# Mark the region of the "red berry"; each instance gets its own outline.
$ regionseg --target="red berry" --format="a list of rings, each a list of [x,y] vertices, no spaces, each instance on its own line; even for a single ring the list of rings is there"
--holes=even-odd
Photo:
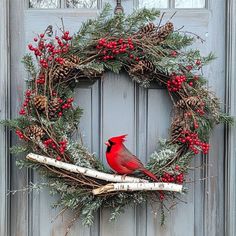
[[[189,65],[185,67],[187,68],[186,69],[189,71],[190,71],[194,68],[190,65]]]
[[[25,94],[28,98],[31,94],[31,90],[28,89],[28,91],[27,89]]]
[[[177,172],[180,168],[177,164],[175,167],[175,170],[177,170]]]
[[[199,151],[198,150],[194,150],[194,154],[199,154]]]
[[[201,60],[197,59],[199,60],[196,60],[195,64],[199,66],[200,64],[201,66]]]
[[[164,194],[160,194],[160,200],[164,200],[165,198]]]
[[[123,43],[123,39],[121,37],[118,41],[119,44],[122,44]]]
[[[56,159],[57,161],[61,161],[62,158],[59,156],[57,156]]]
[[[133,45],[129,45],[130,49],[133,50],[134,48],[134,46]]]
[[[171,51],[171,55],[172,57],[176,57],[177,56],[177,52],[175,51]]]
[[[44,38],[44,34],[42,34],[44,33],[40,34],[40,38]]]
[[[162,178],[163,183],[164,182],[167,182],[167,179],[166,178]]]
[[[23,109],[22,108],[19,112],[20,115],[25,115],[26,113],[27,112]]]
[[[67,101],[69,103],[71,103],[75,100],[72,98],[68,98]]]
[[[33,51],[34,49],[33,45],[31,44],[28,45],[29,50]]]

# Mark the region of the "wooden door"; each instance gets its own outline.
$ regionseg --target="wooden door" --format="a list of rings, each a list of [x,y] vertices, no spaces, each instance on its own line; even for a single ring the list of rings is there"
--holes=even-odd
[[[105,78],[92,85],[84,85],[76,90],[76,103],[85,109],[81,123],[85,144],[105,162],[104,154],[105,148],[103,144],[108,137],[125,133],[129,134],[127,145],[144,163],[157,146],[157,139],[168,137],[168,129],[170,121],[171,103],[166,92],[153,86],[147,89],[141,88],[131,81],[126,74],[115,75],[111,73],[106,73]],[[127,208],[125,213],[114,223],[109,223],[109,210],[102,209],[96,216],[94,225],[90,228],[83,227],[80,221],[75,222],[69,235],[98,236],[122,235],[135,236],[193,236],[224,235],[224,197],[222,189],[224,178],[224,163],[223,154],[224,150],[223,127],[218,127],[214,132],[211,141],[212,148],[208,158],[204,160],[200,157],[196,158],[193,164],[199,166],[204,163],[204,168],[199,168],[196,172],[188,174],[193,183],[189,185],[189,193],[182,199],[188,203],[181,203],[167,215],[165,227],[160,227],[160,218],[157,208],[146,205]],[[77,31],[81,23],[88,18],[97,16],[97,9],[105,3],[98,1],[88,5],[93,8],[80,9],[79,1],[61,1],[53,0],[49,1],[37,0],[28,1],[20,0],[11,0],[10,5],[11,64],[11,111],[12,117],[17,116],[22,98],[24,88],[23,79],[25,75],[23,67],[20,63],[21,58],[26,50],[26,46],[32,39],[35,33],[42,32],[50,24],[54,26],[54,31],[60,23],[60,18],[63,17],[66,28],[72,32]],[[209,80],[209,84],[222,100],[224,96],[225,77],[224,54],[225,43],[224,36],[225,27],[224,23],[225,11],[223,1],[218,0],[212,1],[195,0],[190,1],[172,0],[168,1],[134,0],[127,0],[122,3],[127,14],[140,6],[155,6],[165,8],[167,20],[177,9],[177,13],[173,20],[177,28],[184,26],[183,31],[194,32],[207,41],[202,45],[199,39],[194,46],[200,47],[204,55],[213,50],[218,58],[204,71]],[[67,226],[74,217],[69,211],[54,219],[59,210],[51,209],[50,204],[56,200],[49,196],[49,190],[46,189],[39,193],[33,192],[29,194],[21,192],[11,196],[10,236],[60,236],[65,234]],[[11,160],[11,189],[22,189],[31,182],[44,181],[35,173],[29,170],[18,170],[15,164],[15,159]],[[70,4],[75,3],[75,8],[67,8]],[[209,177],[204,181],[200,181],[203,177]],[[13,135],[12,143],[16,142]],[[115,1],[110,1],[113,6]]]

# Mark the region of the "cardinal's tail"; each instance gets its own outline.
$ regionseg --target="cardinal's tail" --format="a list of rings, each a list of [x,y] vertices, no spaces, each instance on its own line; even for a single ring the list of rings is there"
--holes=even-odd
[[[146,169],[142,169],[141,171],[146,175],[148,176],[155,181],[158,182],[158,180],[156,176],[152,173]]]

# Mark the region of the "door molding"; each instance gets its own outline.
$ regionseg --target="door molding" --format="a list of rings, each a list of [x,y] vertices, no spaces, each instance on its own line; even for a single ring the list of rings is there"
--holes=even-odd
[[[225,235],[230,236],[236,236],[236,228],[235,224],[236,220],[236,181],[235,183],[236,175],[236,127],[226,127],[225,146],[225,209]],[[226,98],[227,112],[233,116],[236,116],[236,81],[235,83],[236,75],[236,25],[236,18],[235,14],[236,10],[236,4],[235,0],[228,0],[227,2],[226,15],[227,19],[226,20]]]
[[[9,0],[0,0],[0,21],[1,23],[0,32],[0,90],[1,99],[0,100],[0,120],[9,118],[9,104],[10,74],[9,61],[10,57],[9,56],[10,52],[9,41]],[[9,164],[8,145],[9,137],[8,130],[1,126],[0,129],[0,176],[1,174],[0,181],[0,235],[9,235],[9,213],[8,215],[9,209],[9,204],[7,192],[9,188],[9,175],[8,171],[9,167],[8,162]]]

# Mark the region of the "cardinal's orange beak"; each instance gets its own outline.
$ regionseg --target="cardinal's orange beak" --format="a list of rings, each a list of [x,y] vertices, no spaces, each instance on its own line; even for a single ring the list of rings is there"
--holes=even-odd
[[[105,142],[105,145],[110,146],[110,144],[107,140],[107,142]]]

